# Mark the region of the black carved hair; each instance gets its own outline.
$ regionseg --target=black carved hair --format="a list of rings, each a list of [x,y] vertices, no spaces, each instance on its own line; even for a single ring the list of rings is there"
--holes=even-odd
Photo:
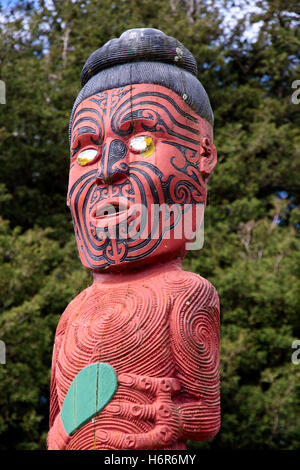
[[[126,30],[120,37],[111,40],[91,54],[87,60],[82,70],[81,77],[82,88],[74,104],[70,120],[70,130],[75,109],[80,102],[92,95],[110,89],[125,86],[129,84],[150,83],[164,86],[172,90],[180,96],[202,117],[213,125],[213,114],[207,93],[197,78],[197,64],[192,54],[177,40],[156,29],[148,28]]]

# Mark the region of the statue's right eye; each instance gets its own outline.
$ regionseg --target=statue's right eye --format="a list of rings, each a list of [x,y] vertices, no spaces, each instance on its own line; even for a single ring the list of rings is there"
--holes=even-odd
[[[84,166],[88,164],[93,163],[96,158],[98,154],[98,151],[94,149],[87,149],[80,152],[77,157],[77,162],[82,166]]]

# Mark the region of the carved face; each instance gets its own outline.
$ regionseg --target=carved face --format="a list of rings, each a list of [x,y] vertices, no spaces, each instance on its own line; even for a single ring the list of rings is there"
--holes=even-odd
[[[186,241],[191,239],[191,234],[197,230],[206,200],[206,181],[216,162],[216,152],[213,143],[212,126],[193,111],[176,93],[162,86],[149,84],[134,84],[93,95],[81,102],[75,110],[71,132],[71,157],[68,196],[68,204],[71,210],[79,253],[83,265],[94,270],[117,267],[134,266],[166,257],[170,259],[183,254]]]

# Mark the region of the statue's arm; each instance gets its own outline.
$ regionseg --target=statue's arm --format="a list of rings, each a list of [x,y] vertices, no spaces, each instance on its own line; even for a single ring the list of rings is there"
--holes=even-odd
[[[70,437],[65,430],[61,416],[62,409],[62,405],[58,400],[56,373],[57,371],[57,363],[60,351],[63,346],[64,336],[65,338],[68,323],[70,318],[74,312],[76,313],[80,308],[81,303],[84,301],[85,295],[85,291],[83,291],[71,301],[63,313],[59,321],[56,331],[53,351],[52,360],[50,398],[50,409],[49,430],[47,440],[47,446],[49,450],[55,450],[64,449],[70,440]]]
[[[56,331],[52,360],[51,383],[50,406],[50,427],[47,440],[48,450],[62,450],[67,448],[73,434],[95,415],[99,413],[106,404],[110,401],[116,390],[117,386],[117,380],[115,371],[110,365],[98,362],[90,364],[80,370],[73,380],[62,402],[59,398],[57,385],[57,372],[59,365],[58,361],[64,357],[65,349],[64,339],[68,332],[67,326],[69,321],[71,322],[73,314],[77,316],[80,311],[85,294],[83,292],[70,303],[61,318]]]
[[[49,450],[60,450],[65,448],[70,439],[65,430],[61,418],[61,411],[58,399],[56,379],[56,371],[58,354],[64,337],[68,313],[68,309],[66,309],[60,320],[56,331],[52,359],[51,377],[50,396],[50,406],[49,429],[47,440],[47,446]]]
[[[192,274],[189,289],[176,299],[171,318],[171,346],[176,365],[177,377],[181,385],[181,392],[178,398],[177,408],[180,422],[180,433],[182,438],[200,441],[210,439],[218,433],[220,426],[220,392],[219,369],[219,330],[220,326],[219,313],[219,300],[215,288],[207,281],[199,276]]]
[[[53,349],[52,360],[51,376],[50,393],[50,406],[49,423],[49,427],[50,429],[53,425],[56,417],[58,415],[60,411],[57,393],[56,384],[56,364],[59,348],[59,337],[56,333],[55,337],[55,341]]]

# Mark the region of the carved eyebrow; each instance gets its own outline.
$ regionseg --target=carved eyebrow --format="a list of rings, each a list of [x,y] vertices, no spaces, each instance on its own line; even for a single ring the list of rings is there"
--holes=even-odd
[[[123,106],[127,106],[128,102],[138,100],[138,99],[146,97],[152,99],[154,95],[155,96],[160,97],[169,102],[178,113],[189,120],[190,120],[195,123],[198,123],[198,119],[190,114],[181,109],[173,99],[169,96],[163,93],[157,92],[151,91],[153,92],[143,92],[137,93],[133,95],[128,99],[123,102],[119,107],[118,110],[120,110]],[[154,104],[159,103],[156,101],[150,103]]]
[[[148,121],[154,121],[153,117],[152,116],[146,117],[148,116],[142,116],[138,115],[138,111],[133,111],[135,112],[129,113],[123,117],[120,124],[120,126],[121,130],[123,126],[128,123],[135,122],[135,123],[139,122],[139,123],[148,125],[151,123]]]
[[[122,127],[122,125],[132,121],[137,122],[145,123],[149,130],[153,131],[149,125],[149,121],[153,121],[152,117],[143,116],[141,113],[145,112],[145,110],[135,110],[125,115],[122,119],[120,125],[120,130]],[[174,131],[163,121],[161,121],[160,124],[165,130],[169,135],[179,138],[190,143],[198,146],[199,142],[191,138]],[[178,123],[180,128],[190,131],[194,134],[198,135],[201,133],[197,130],[189,127],[182,124]],[[171,121],[176,122],[176,120],[171,118]]]
[[[136,110],[128,113],[122,118],[121,123],[124,123],[130,121],[141,121],[154,120],[152,116],[145,116],[141,114],[145,110]]]
[[[159,108],[160,108],[164,111],[165,111],[171,122],[173,122],[176,126],[180,128],[188,131],[194,134],[199,135],[199,130],[186,125],[181,123],[177,121],[169,110],[162,104],[158,102],[148,101],[141,101],[135,104],[138,105],[154,105]],[[140,110],[132,111],[124,116],[121,121],[121,123],[124,123],[130,121],[145,120],[143,121],[147,120],[147,116],[144,116],[140,115],[139,117],[139,113],[146,112],[147,110],[148,109],[142,109],[144,110]],[[154,110],[148,110],[154,112],[156,114],[158,114],[158,112]],[[148,118],[148,120],[152,120],[154,119]]]
[[[74,114],[73,121],[74,122],[75,122],[77,117],[81,114],[85,112],[88,112],[96,114],[100,119],[102,117],[100,113],[95,109],[93,108],[88,108],[86,107],[76,112],[76,114]]]
[[[78,131],[78,135],[80,135],[90,133],[96,135],[97,133],[97,132],[94,128],[87,126],[82,126],[84,127],[80,127]]]
[[[88,122],[88,121],[94,123],[98,130],[100,135],[102,134],[101,129],[99,124],[97,120],[88,116],[87,117],[83,117],[77,120],[74,124],[72,129],[72,133],[79,125],[79,124],[85,121]],[[82,127],[80,127],[80,129],[84,127],[90,127],[88,128],[95,130],[89,126],[84,126]],[[95,133],[97,132],[92,132]]]

